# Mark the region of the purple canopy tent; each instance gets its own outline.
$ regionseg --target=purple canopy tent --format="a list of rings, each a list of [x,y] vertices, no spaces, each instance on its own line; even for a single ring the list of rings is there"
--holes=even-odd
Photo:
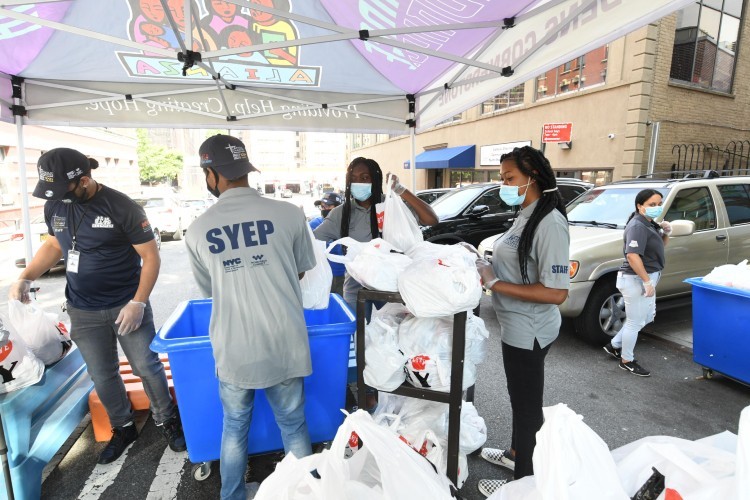
[[[216,7],[210,0],[107,0],[45,1],[4,0],[0,9],[0,120],[17,122],[22,190],[27,192],[23,148],[23,124],[128,127],[249,128],[257,129],[350,132],[377,132],[412,135],[412,166],[415,162],[414,133],[430,127],[565,62],[628,33],[692,2],[688,0],[229,0]],[[29,234],[28,199],[23,195],[24,233]],[[27,236],[27,259],[31,256],[31,244]]]
[[[29,213],[23,141],[23,124],[129,127],[241,128],[411,134],[411,165],[415,165],[415,132],[428,128],[544,72],[675,11],[694,0],[228,0],[217,6],[208,0],[38,0],[3,0],[0,4],[0,120],[17,123],[20,173],[27,260],[31,259]]]

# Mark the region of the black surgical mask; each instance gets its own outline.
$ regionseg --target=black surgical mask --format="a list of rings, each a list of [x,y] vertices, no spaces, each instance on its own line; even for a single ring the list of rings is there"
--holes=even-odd
[[[211,172],[213,172],[215,182],[215,186],[213,188],[209,186],[208,181],[208,173],[210,169],[206,169],[206,187],[207,189],[210,193],[211,194],[217,198],[219,198],[220,194],[221,194],[218,188],[218,184],[219,180],[218,174],[215,171],[211,170]]]
[[[65,203],[82,203],[88,200],[86,196],[86,192],[85,188],[83,196],[76,195],[76,192],[80,184],[80,177],[76,182],[76,184],[73,190],[68,192],[63,196],[62,201]]]
[[[330,209],[321,209],[321,214],[323,218],[326,218],[331,211]]]

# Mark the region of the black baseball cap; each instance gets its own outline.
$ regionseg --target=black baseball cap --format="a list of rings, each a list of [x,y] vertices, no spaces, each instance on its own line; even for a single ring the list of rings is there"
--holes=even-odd
[[[55,148],[43,154],[39,159],[37,164],[39,180],[33,192],[33,196],[48,200],[61,200],[67,192],[70,183],[85,175],[89,175],[91,170],[89,160],[86,156],[76,150],[68,148]]]
[[[254,171],[259,172],[250,162],[246,150],[244,143],[238,138],[229,135],[217,134],[205,140],[199,149],[200,163],[201,168],[211,168],[224,177],[230,180],[234,180],[250,172]]]
[[[342,203],[342,199],[340,195],[336,193],[331,192],[326,194],[323,198],[314,202],[314,206],[319,206],[322,204],[329,205],[338,206]]]

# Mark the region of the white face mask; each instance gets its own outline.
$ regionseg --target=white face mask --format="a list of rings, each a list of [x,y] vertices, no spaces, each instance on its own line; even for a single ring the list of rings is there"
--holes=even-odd
[[[510,206],[514,206],[521,205],[525,200],[526,194],[528,191],[528,187],[530,184],[532,179],[529,176],[529,180],[525,186],[526,189],[523,195],[518,194],[520,187],[518,186],[507,186],[505,185],[501,186],[499,194],[501,200]]]

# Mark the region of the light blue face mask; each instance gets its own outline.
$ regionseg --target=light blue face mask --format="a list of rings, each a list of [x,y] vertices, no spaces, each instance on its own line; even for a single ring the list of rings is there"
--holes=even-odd
[[[359,201],[365,201],[371,197],[372,183],[352,183],[350,187],[352,196]]]
[[[531,182],[531,177],[525,186],[527,189],[522,196],[518,194],[519,186],[507,186],[505,185],[501,186],[499,193],[500,199],[505,203],[510,206],[515,206],[520,205],[524,202],[528,188]]]
[[[646,207],[645,212],[645,216],[650,218],[653,219],[657,218],[662,214],[663,210],[663,206],[657,206],[653,207]]]

